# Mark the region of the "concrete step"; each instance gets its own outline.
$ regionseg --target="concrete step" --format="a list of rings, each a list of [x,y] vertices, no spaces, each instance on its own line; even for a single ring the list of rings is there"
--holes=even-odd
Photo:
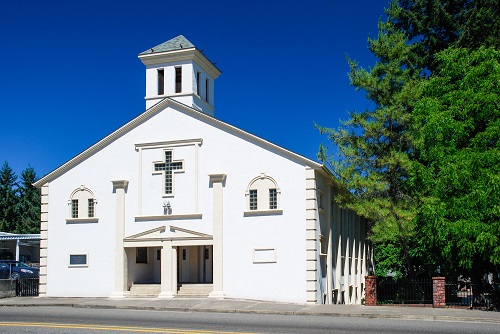
[[[157,297],[161,290],[160,284],[135,284],[135,283],[131,286],[129,294],[131,296],[138,296]]]
[[[200,298],[207,297],[213,290],[213,284],[184,283],[178,285],[178,291],[177,296],[182,297],[196,297]],[[129,293],[129,297],[156,297],[160,294],[161,290],[161,284],[140,284],[134,283],[131,287]]]
[[[188,284],[184,283],[185,284],[180,284],[178,290],[178,296],[185,297],[207,297],[213,290],[213,284],[202,284],[192,283]]]

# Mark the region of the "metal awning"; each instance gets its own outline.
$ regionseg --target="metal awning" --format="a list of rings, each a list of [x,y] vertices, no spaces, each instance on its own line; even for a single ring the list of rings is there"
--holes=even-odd
[[[40,240],[40,234],[16,234],[10,233],[0,232],[0,240]]]

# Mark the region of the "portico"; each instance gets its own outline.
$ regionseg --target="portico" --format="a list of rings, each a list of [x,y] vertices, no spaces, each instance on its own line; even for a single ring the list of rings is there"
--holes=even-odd
[[[177,293],[179,284],[186,283],[213,283],[213,239],[210,235],[173,226],[167,228],[163,226],[124,238],[124,245],[128,260],[126,276],[126,290],[124,296],[134,283],[145,284],[160,284],[160,291],[159,298],[173,298]]]

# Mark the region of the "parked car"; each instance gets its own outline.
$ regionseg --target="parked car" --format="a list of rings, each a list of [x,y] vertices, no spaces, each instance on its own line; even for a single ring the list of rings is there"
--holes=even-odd
[[[29,266],[25,263],[19,261],[7,260],[0,260],[0,278],[6,279],[10,278],[16,280],[20,278],[35,278],[39,277],[39,268]]]

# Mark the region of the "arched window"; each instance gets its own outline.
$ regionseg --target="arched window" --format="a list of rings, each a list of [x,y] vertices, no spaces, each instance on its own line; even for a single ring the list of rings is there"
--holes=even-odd
[[[246,206],[247,210],[244,215],[261,214],[281,214],[283,210],[280,210],[280,196],[281,192],[276,181],[272,178],[263,173],[261,175],[253,179],[249,184],[246,193]]]
[[[68,202],[69,210],[69,220],[82,220],[97,221],[96,208],[97,200],[95,197],[94,193],[83,185],[76,189],[71,193],[70,198]]]

